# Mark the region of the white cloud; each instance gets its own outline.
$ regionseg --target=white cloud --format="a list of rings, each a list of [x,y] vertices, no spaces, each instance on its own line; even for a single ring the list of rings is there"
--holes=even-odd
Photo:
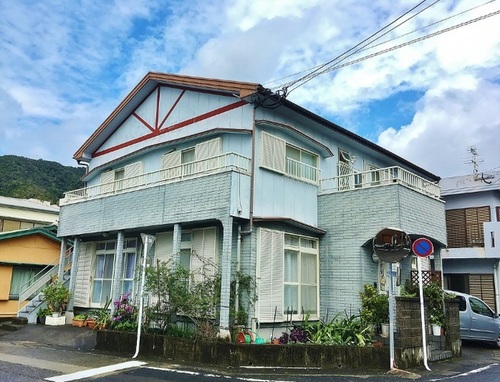
[[[272,88],[297,78],[309,69],[332,59],[411,8],[407,1],[379,0],[346,0],[341,2],[325,0],[252,1],[204,0],[182,1],[136,0],[105,2],[96,0],[76,1],[70,5],[54,0],[39,2],[21,0],[3,3],[0,18],[0,104],[6,111],[0,119],[0,154],[47,155],[46,159],[74,165],[72,154],[149,70],[257,82]],[[318,77],[293,91],[289,99],[365,136],[376,138],[381,145],[441,176],[466,172],[468,168],[463,164],[468,146],[475,144],[485,160],[484,165],[500,166],[497,135],[492,133],[499,123],[494,111],[499,99],[500,68],[500,15],[473,24]],[[473,0],[463,0],[459,2],[442,1],[385,36],[379,41],[394,40],[351,57],[348,61],[499,9],[495,3],[482,6]],[[406,113],[416,110],[411,123],[383,125],[384,118],[369,119],[372,102],[395,98],[394,110],[401,106],[395,95],[415,90],[425,95],[413,105],[405,105]],[[420,28],[476,6],[474,11],[450,19],[426,29]],[[395,37],[418,30],[401,38]],[[27,148],[26,141],[35,142]]]

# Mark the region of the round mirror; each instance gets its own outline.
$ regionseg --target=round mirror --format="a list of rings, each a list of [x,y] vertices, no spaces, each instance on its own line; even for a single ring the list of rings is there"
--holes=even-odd
[[[411,250],[411,241],[408,235],[403,231],[396,228],[385,228],[376,234],[373,240],[373,249],[375,253],[381,261],[392,263],[399,262],[408,256]]]

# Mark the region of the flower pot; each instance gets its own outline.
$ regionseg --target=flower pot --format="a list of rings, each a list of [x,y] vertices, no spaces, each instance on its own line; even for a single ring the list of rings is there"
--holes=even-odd
[[[432,334],[435,336],[440,336],[441,334],[441,326],[439,325],[433,324],[431,325],[432,329]]]
[[[72,321],[72,326],[79,327],[84,327],[86,323],[85,320],[86,319],[77,319],[73,318]]]
[[[389,331],[390,327],[388,323],[382,323],[381,326],[381,336],[384,337],[389,337]]]
[[[94,329],[95,325],[95,321],[92,319],[88,319],[87,322],[87,327],[90,329]]]
[[[55,318],[60,317],[61,313],[59,312],[53,312],[51,313],[53,318]]]

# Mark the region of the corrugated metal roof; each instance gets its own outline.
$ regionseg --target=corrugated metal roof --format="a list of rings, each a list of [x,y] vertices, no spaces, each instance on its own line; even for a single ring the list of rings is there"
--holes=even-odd
[[[495,172],[485,173],[476,175],[472,174],[461,176],[450,177],[441,179],[440,183],[441,191],[441,196],[442,196],[480,192],[495,191],[500,191],[500,171]]]
[[[3,206],[42,211],[57,214],[59,214],[59,206],[50,204],[49,202],[44,202],[39,200],[33,199],[23,199],[1,196],[0,197],[0,205]]]
[[[5,240],[27,236],[36,234],[40,234],[57,241],[61,241],[61,239],[57,237],[57,225],[49,225],[47,226],[43,226],[26,229],[2,232],[0,234],[0,241]]]

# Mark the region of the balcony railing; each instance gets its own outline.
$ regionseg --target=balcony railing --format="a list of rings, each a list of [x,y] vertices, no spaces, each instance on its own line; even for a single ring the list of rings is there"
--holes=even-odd
[[[436,198],[440,198],[440,189],[439,185],[410,172],[400,167],[394,166],[395,167],[380,168],[367,171],[359,172],[354,171],[350,173],[335,177],[321,180],[321,192],[339,192],[353,190],[363,188],[374,187],[392,184],[401,184],[413,189],[418,192]]]
[[[160,170],[97,185],[70,191],[65,193],[64,198],[60,200],[60,205],[63,205],[104,196],[108,196],[113,194],[122,193],[136,189],[150,187],[158,185],[196,177],[204,175],[229,171],[234,171],[250,174],[250,159],[235,153],[226,153],[220,155],[201,160],[186,163],[166,169]]]

